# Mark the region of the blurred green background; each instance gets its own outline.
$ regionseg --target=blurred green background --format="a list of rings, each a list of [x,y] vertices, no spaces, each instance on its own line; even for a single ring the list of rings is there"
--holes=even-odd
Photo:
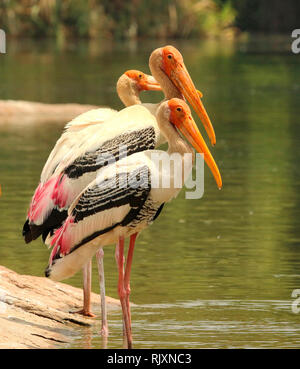
[[[8,35],[18,37],[37,37],[52,36],[61,41],[71,37],[104,38],[120,39],[144,37],[161,38],[214,37],[234,37],[242,31],[276,33],[289,32],[297,27],[297,16],[300,10],[300,3],[296,0],[283,1],[279,0],[166,0],[131,0],[127,1],[117,0],[2,0],[0,6],[0,26],[6,30]]]

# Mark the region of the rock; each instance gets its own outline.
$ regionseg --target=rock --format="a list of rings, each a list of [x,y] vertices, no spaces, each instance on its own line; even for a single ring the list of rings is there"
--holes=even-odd
[[[0,124],[15,122],[25,123],[50,122],[68,122],[80,114],[92,109],[99,108],[99,106],[69,103],[71,104],[50,104],[17,100],[19,101],[11,100],[0,100]]]
[[[76,326],[90,326],[96,322],[94,318],[86,318],[79,314],[70,312],[79,310],[82,306],[82,289],[73,287],[66,284],[52,281],[46,278],[18,274],[0,265],[0,348],[45,348],[62,347],[71,342],[76,332]],[[118,300],[106,296],[108,310],[119,308],[120,304]],[[100,307],[100,296],[92,292],[91,300],[93,305],[97,304]]]

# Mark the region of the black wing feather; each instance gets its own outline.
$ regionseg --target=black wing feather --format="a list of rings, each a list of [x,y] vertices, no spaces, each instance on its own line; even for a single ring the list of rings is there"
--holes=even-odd
[[[150,169],[145,165],[129,173],[120,173],[116,175],[116,181],[117,185],[113,190],[110,186],[112,185],[112,179],[103,182],[90,187],[82,194],[77,204],[73,210],[72,215],[74,218],[74,223],[77,223],[90,216],[99,212],[113,208],[119,207],[127,204],[130,205],[130,210],[122,221],[116,223],[111,226],[104,229],[101,229],[86,237],[80,242],[72,248],[71,252],[88,242],[118,226],[126,226],[137,218],[147,199],[151,190],[150,177]],[[124,186],[124,182],[130,185]],[[134,186],[137,182],[138,186]]]

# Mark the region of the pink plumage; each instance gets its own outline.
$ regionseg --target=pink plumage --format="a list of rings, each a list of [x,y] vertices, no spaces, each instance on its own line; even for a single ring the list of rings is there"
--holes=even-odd
[[[55,186],[53,190],[52,199],[55,205],[62,209],[65,208],[65,207],[67,203],[67,199],[68,195],[67,196],[67,191],[64,190],[64,186],[66,179],[66,178],[62,173],[58,178],[56,182]]]
[[[32,199],[28,213],[28,218],[31,223],[39,224],[42,223],[45,218],[52,207],[51,205],[52,201],[52,195],[57,181],[57,177],[52,177],[45,183],[40,183],[36,190]]]
[[[55,207],[62,209],[71,204],[67,204],[68,194],[64,187],[65,182],[65,178],[62,174],[58,176],[53,176],[45,183],[40,183],[36,190],[32,199],[28,213],[28,218],[31,223],[40,224],[49,214],[51,210]]]
[[[66,255],[70,250],[70,234],[71,236],[70,228],[71,228],[74,221],[73,217],[69,216],[64,223],[60,228],[55,231],[53,238],[51,242],[51,246],[54,246],[50,256],[49,262],[51,266],[54,257],[57,253],[59,251],[61,255]]]

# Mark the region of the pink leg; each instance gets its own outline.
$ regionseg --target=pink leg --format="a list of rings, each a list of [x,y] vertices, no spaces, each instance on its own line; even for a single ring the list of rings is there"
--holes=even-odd
[[[83,309],[80,310],[75,312],[78,313],[88,317],[95,317],[95,316],[91,311],[91,270],[92,264],[91,259],[83,268],[83,296],[84,304]]]
[[[126,303],[130,327],[131,329],[131,320],[130,303],[130,299],[129,301],[131,289],[130,288],[130,277],[132,262],[134,249],[136,238],[138,234],[139,233],[136,233],[130,236],[129,250],[128,248],[126,267],[125,271],[124,286],[126,294]]]
[[[118,289],[119,296],[122,308],[124,325],[125,325],[125,329],[126,333],[128,349],[132,349],[132,340],[131,329],[127,310],[126,297],[126,293],[124,285],[124,237],[119,237],[118,248],[118,268],[119,272]]]
[[[117,266],[118,268],[119,258],[119,243],[116,244],[115,253],[115,258]],[[125,324],[123,319],[123,336],[125,337],[126,335]],[[123,258],[123,265],[125,261],[124,255]]]
[[[108,337],[108,327],[107,314],[105,296],[105,288],[104,267],[103,259],[104,255],[104,252],[102,248],[101,248],[97,251],[96,256],[98,266],[99,282],[100,287],[101,305],[101,314],[102,320],[101,335],[106,337],[107,335]]]

